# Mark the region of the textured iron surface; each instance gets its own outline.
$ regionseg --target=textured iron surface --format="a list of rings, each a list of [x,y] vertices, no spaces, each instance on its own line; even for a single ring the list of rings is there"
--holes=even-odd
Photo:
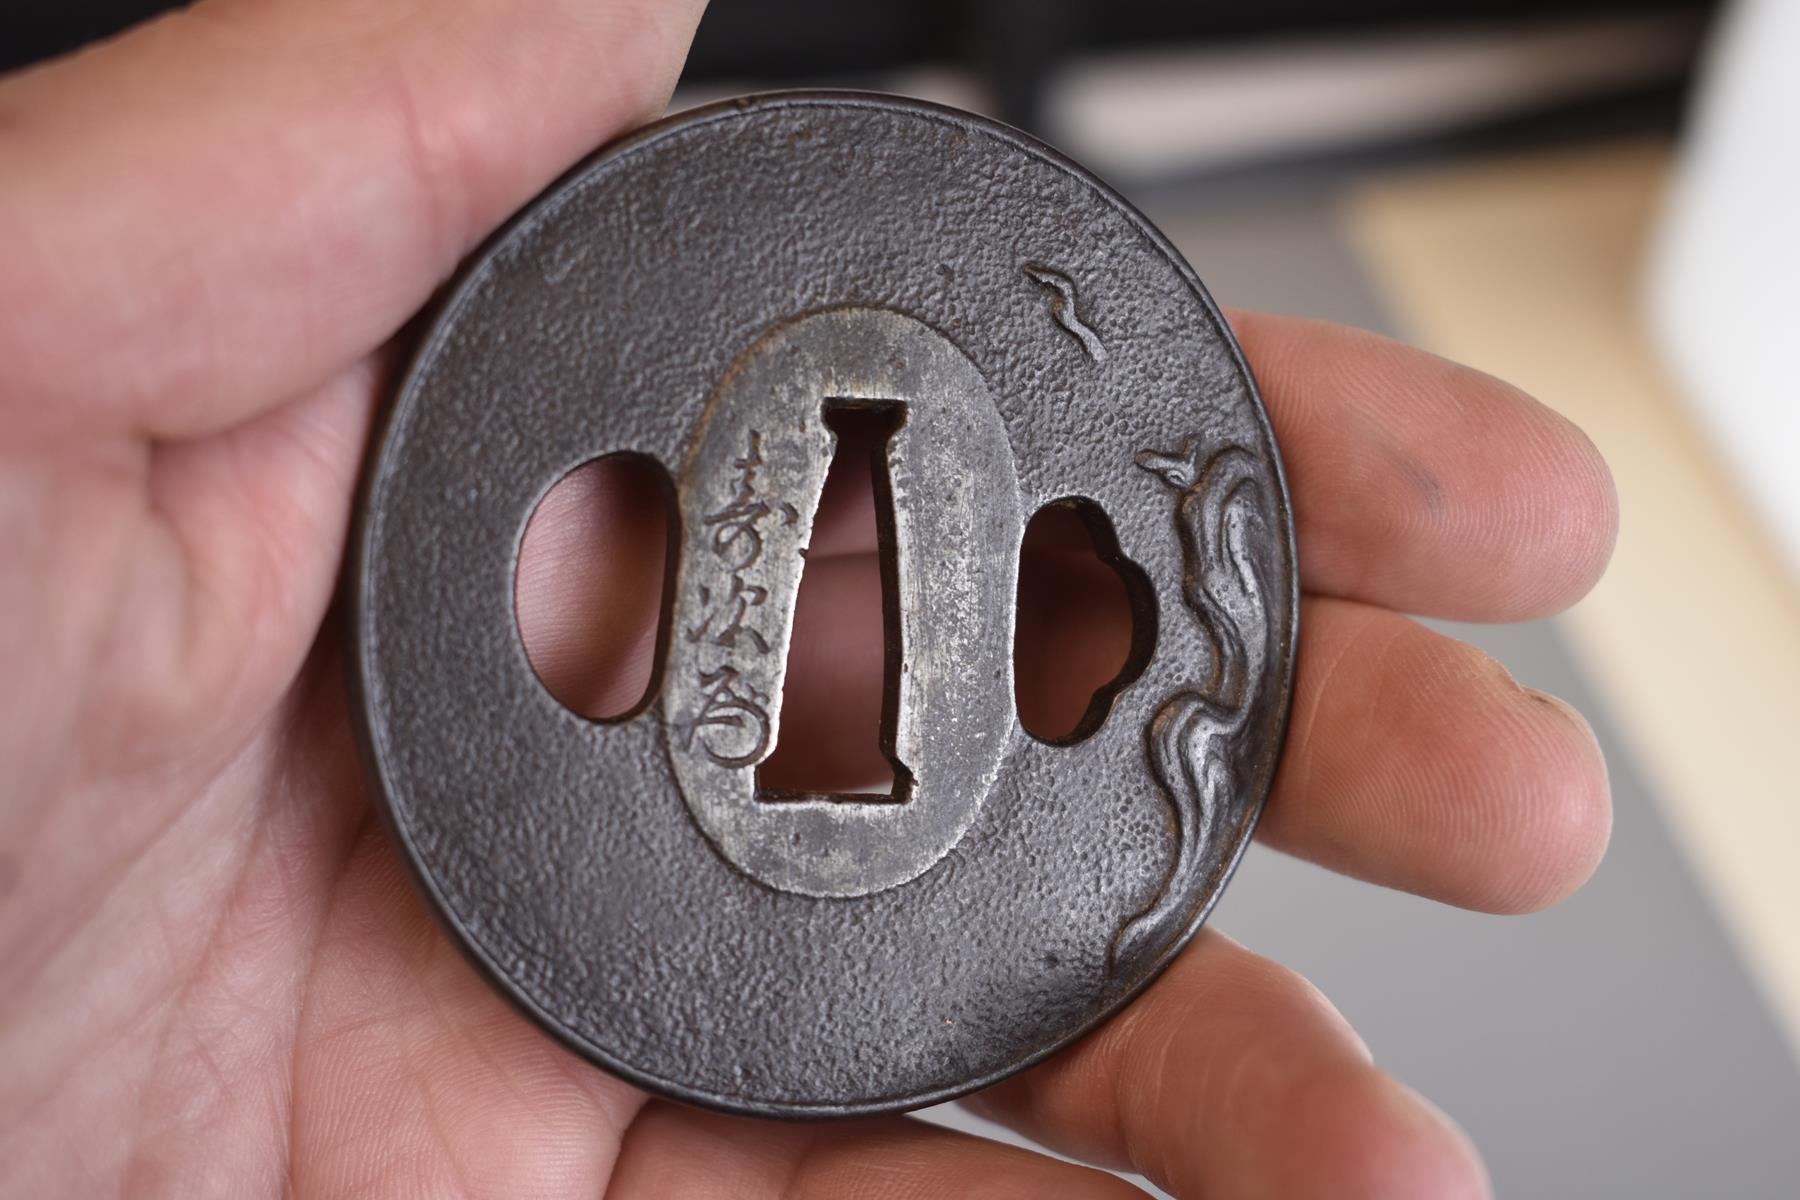
[[[372,454],[353,557],[352,679],[369,772],[401,849],[450,933],[507,997],[591,1060],[662,1094],[748,1114],[827,1117],[914,1107],[990,1083],[1065,1044],[1128,1002],[1196,931],[1248,840],[1272,778],[1288,705],[1297,604],[1290,512],[1275,445],[1242,355],[1192,271],[1141,216],[1087,173],[1021,134],[955,111],[887,97],[797,92],[752,98],[679,115],[603,151],[544,195],[471,263],[425,339]],[[579,717],[550,696],[527,662],[512,609],[518,545],[537,502],[570,469],[613,452],[646,455],[671,473],[680,512],[663,644],[647,704],[614,722]],[[762,789],[756,769],[776,740],[794,600],[834,436],[826,421],[833,406],[876,408],[892,418],[882,466],[890,675],[883,741],[897,776],[890,796],[806,796]],[[1134,587],[1136,644],[1126,676],[1069,738],[1052,744],[1025,733],[1013,707],[1012,643],[1019,540],[1032,512],[1075,502]]]

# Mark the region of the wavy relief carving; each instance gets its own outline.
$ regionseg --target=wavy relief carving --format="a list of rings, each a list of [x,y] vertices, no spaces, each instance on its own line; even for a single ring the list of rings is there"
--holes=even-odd
[[[1211,645],[1209,673],[1203,682],[1174,691],[1159,707],[1144,733],[1150,772],[1171,806],[1177,833],[1176,858],[1157,896],[1119,929],[1111,949],[1109,967],[1114,978],[1134,978],[1180,936],[1189,923],[1215,822],[1238,786],[1233,765],[1237,741],[1245,727],[1268,660],[1273,629],[1264,588],[1249,547],[1260,543],[1273,518],[1262,467],[1252,452],[1232,445],[1203,460],[1199,439],[1193,437],[1176,453],[1141,451],[1134,460],[1177,492],[1175,519],[1183,557],[1182,599]]]

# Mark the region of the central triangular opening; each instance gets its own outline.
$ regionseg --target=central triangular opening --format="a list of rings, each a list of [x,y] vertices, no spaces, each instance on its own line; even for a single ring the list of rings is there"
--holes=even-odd
[[[905,404],[890,400],[834,399],[824,405],[824,420],[836,439],[798,592],[784,686],[777,744],[758,770],[758,797],[770,802],[820,798],[853,803],[901,803],[910,797],[912,776],[893,751],[902,663],[901,605],[888,460],[890,441],[905,419]]]

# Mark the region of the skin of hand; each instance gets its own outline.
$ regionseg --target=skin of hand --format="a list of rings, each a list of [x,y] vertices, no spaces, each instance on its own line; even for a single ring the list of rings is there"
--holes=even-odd
[[[1103,1172],[899,1118],[815,1125],[747,1122],[651,1100],[552,1044],[482,984],[424,913],[372,814],[348,728],[335,595],[358,462],[412,319],[483,236],[584,153],[661,111],[700,13],[697,0],[205,0],[75,56],[0,80],[0,963],[0,1194],[7,1196],[1078,1197],[1138,1194]],[[1591,874],[1610,832],[1606,768],[1581,717],[1401,613],[1493,621],[1543,617],[1584,594],[1609,557],[1617,510],[1607,469],[1579,431],[1505,384],[1365,333],[1295,319],[1232,315],[1267,400],[1291,476],[1306,593],[1291,733],[1260,835],[1273,846],[1360,878],[1476,909],[1519,914],[1555,903]],[[1449,1120],[1383,1072],[1327,1000],[1293,974],[1208,930],[1129,1010],[1066,1052],[971,1102],[1044,1145],[1093,1164],[1134,1168],[1181,1197],[1474,1197],[1488,1192],[1479,1159]],[[626,488],[568,487],[534,521],[519,586],[520,624],[543,676],[603,700],[642,658],[643,615],[575,607],[627,579],[589,552],[602,528],[628,540],[646,519]],[[866,630],[802,614],[804,691],[879,669]],[[871,545],[821,529],[819,612],[870,584]],[[1075,615],[1062,635],[1072,654],[1106,656],[1120,631]],[[1021,705],[1058,706],[1053,681],[1024,679]],[[830,705],[791,718],[829,733]]]

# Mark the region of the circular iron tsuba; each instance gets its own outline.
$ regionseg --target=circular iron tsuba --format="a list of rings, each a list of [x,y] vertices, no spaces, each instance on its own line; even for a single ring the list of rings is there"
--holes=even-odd
[[[1026,1067],[1100,1022],[1145,986],[1196,931],[1247,843],[1270,785],[1288,708],[1297,606],[1290,512],[1275,444],[1242,354],[1192,271],[1140,214],[1081,168],[1012,129],[925,103],[843,92],[755,97],[682,114],[607,148],[538,199],[469,266],[417,354],[373,454],[353,556],[352,675],[365,756],[396,839],[438,916],[494,985],[554,1035],[605,1068],[661,1094],[740,1113],[787,1116],[863,1115],[942,1101]],[[554,700],[527,663],[513,608],[522,530],[547,489],[579,464],[618,452],[650,458],[669,472],[678,516],[657,672],[645,705],[618,721],[587,720]],[[890,796],[793,795],[761,787],[757,767],[776,741],[795,595],[833,441],[833,408],[878,409],[890,431],[877,475],[887,567],[888,701],[882,736],[897,777]],[[1052,744],[1025,733],[1014,710],[1012,644],[1020,537],[1033,512],[1055,502],[1076,505],[1134,593],[1135,646],[1125,673],[1072,737]]]

